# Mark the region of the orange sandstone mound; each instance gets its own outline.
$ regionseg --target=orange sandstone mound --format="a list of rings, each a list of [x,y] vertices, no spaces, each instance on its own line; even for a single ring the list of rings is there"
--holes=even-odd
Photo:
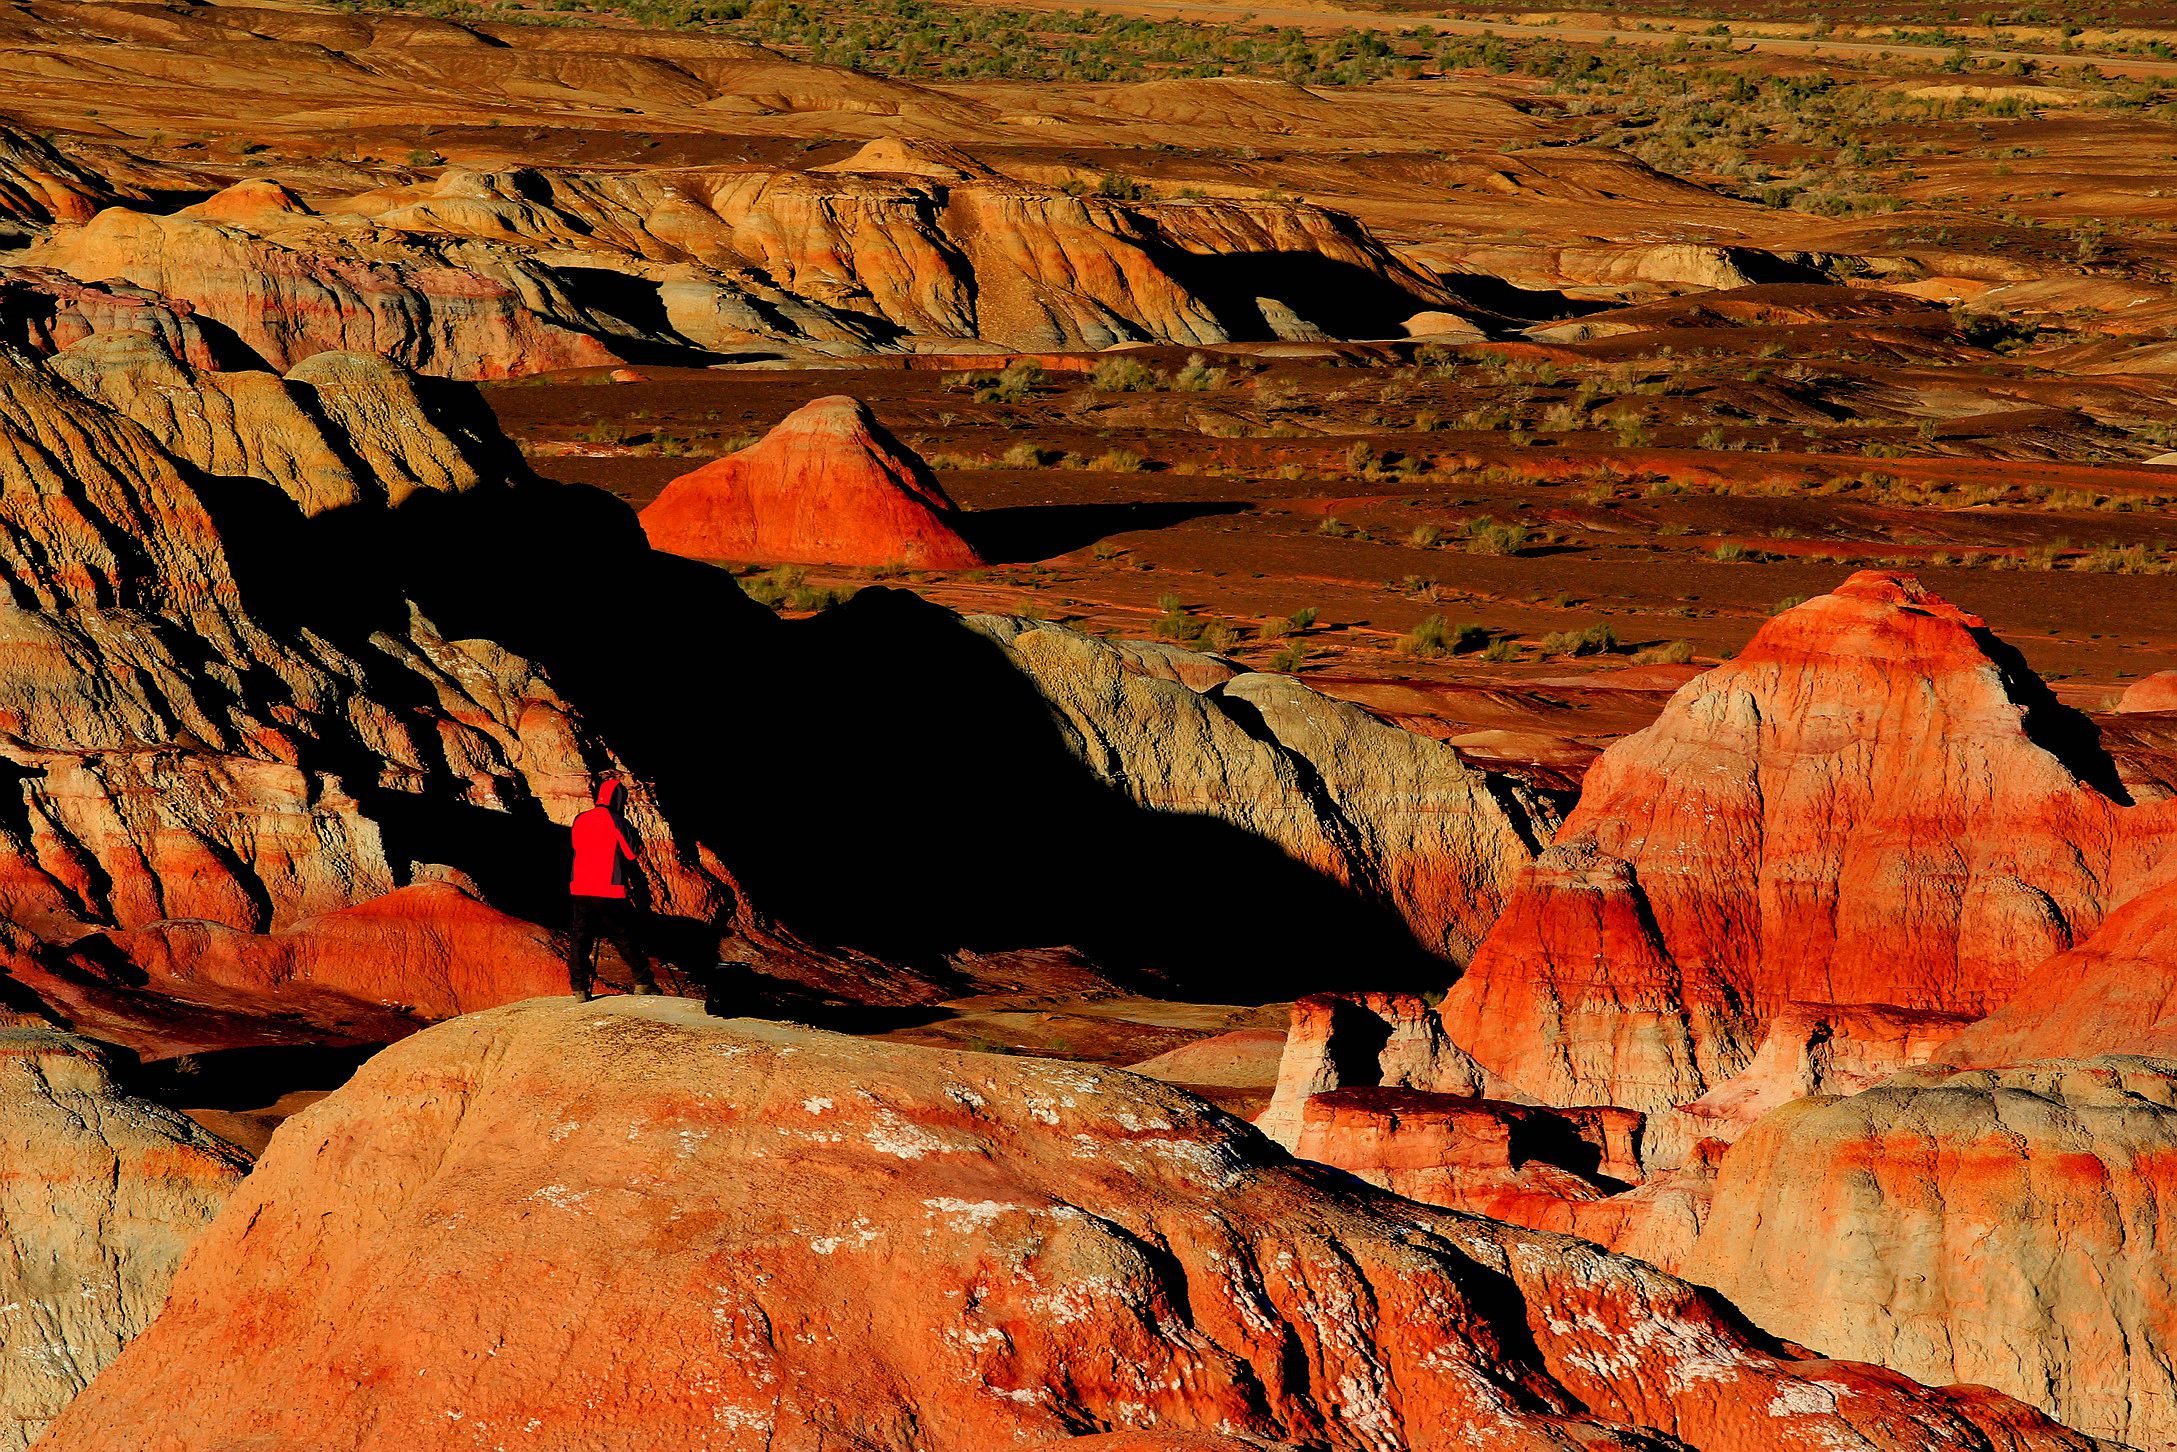
[[[439,1025],[377,1056],[346,1086],[289,1123],[193,1252],[162,1315],[67,1411],[44,1447],[426,1452],[503,1445],[596,1449],[966,1449],[1047,1443],[1076,1433],[1149,1432],[1344,1449],[1782,1449],[1815,1446],[2044,1452],[2095,1445],[2016,1403],[1977,1389],[1933,1390],[1877,1368],[1819,1359],[1761,1341],[1719,1302],[1654,1268],[1568,1240],[1419,1206],[1294,1163],[1203,1101],[1132,1074],[1045,1061],[917,1049],[750,1021],[719,1022],[679,999],[519,1004]]]
[[[890,435],[861,402],[843,395],[814,400],[787,417],[757,443],[672,481],[640,515],[653,547],[694,558],[763,563],[896,564],[925,569],[964,569],[982,564],[981,556],[959,533],[960,512],[922,461]]]
[[[2158,671],[2144,677],[2127,688],[2115,708],[2122,713],[2157,713],[2177,711],[2177,671]]]
[[[2085,718],[2065,709],[1983,622],[1905,577],[1862,571],[1836,590],[1772,619],[1734,660],[1683,687],[1655,723],[1609,748],[1589,770],[1580,803],[1526,877],[1441,1010],[1448,1037],[1523,1094],[1557,1104],[1612,1103],[1653,1111],[1695,1100],[1751,1066],[1773,1022],[1803,1039],[1808,1025],[1790,1006],[1878,1005],[1907,1014],[1981,1015],[2005,1002],[2031,967],[2089,935],[2107,910],[2134,893],[2161,852],[2165,805],[2130,807]],[[1868,1032],[1861,1037],[1926,1051],[1926,1034]]]

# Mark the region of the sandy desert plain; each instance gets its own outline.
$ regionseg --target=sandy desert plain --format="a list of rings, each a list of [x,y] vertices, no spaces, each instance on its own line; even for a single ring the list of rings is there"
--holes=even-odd
[[[1096,11],[896,0],[430,0],[406,5],[13,0],[0,13],[0,1447],[73,1452],[1407,1452],[2059,1452],[2177,1448],[2177,20],[2163,1],[1976,9],[1902,0],[1466,10],[1134,0]],[[570,992],[570,829],[610,781],[637,942],[602,949],[596,998]]]

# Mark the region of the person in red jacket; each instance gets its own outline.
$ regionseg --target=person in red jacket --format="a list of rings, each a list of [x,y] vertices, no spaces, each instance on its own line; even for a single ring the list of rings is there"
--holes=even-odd
[[[595,949],[600,939],[613,942],[633,973],[636,993],[657,992],[648,956],[636,940],[633,908],[629,900],[628,868],[637,861],[622,814],[625,794],[621,781],[607,777],[598,788],[595,805],[578,815],[573,824],[572,919],[567,965],[574,997],[586,1001],[592,997]]]

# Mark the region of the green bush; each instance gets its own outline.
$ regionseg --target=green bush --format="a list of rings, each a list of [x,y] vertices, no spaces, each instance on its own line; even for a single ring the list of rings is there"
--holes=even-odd
[[[1161,382],[1160,375],[1136,358],[1119,356],[1101,359],[1092,370],[1090,380],[1092,388],[1100,392],[1153,392]]]
[[[1693,660],[1695,652],[1694,644],[1688,639],[1678,639],[1645,648],[1633,655],[1634,664],[1686,664]]]
[[[1019,403],[1031,397],[1042,376],[1041,367],[1030,360],[1020,359],[1011,363],[1000,373],[993,375],[975,375],[974,400],[979,403]]]
[[[1618,651],[1619,645],[1612,627],[1605,622],[1581,630],[1556,632],[1546,635],[1539,644],[1544,656],[1581,656]]]
[[[1488,640],[1488,632],[1473,623],[1448,624],[1442,614],[1432,614],[1421,621],[1398,641],[1398,650],[1425,660],[1481,647]]]
[[[1466,548],[1469,553],[1480,555],[1510,556],[1519,554],[1528,542],[1528,530],[1522,525],[1511,522],[1500,523],[1486,517],[1470,522],[1466,529]]]

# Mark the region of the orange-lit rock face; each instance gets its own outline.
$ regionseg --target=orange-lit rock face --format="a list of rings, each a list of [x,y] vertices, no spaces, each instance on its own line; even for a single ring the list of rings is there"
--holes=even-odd
[[[696,558],[753,562],[817,563],[945,569],[972,568],[982,559],[957,531],[959,512],[920,459],[894,440],[858,400],[838,395],[806,404],[771,430],[760,442],[672,481],[642,515],[643,526],[655,548]]]
[[[1754,1346],[1713,1301],[1651,1268],[1570,1241],[1420,1207],[1294,1166],[1239,1124],[1176,1090],[1112,1070],[878,1044],[750,1021],[716,1022],[681,1000],[621,1000],[595,1005],[529,1003],[456,1020],[381,1053],[347,1087],[288,1123],[242,1192],[194,1250],[163,1317],[69,1411],[46,1445],[55,1452],[110,1448],[453,1449],[500,1442],[592,1448],[990,1448],[1129,1428],[1345,1448],[1652,1448],[1661,1444],[1755,1452],[1834,1443],[1880,1448],[2084,1449],[2088,1444],[2000,1397],[1929,1390],[1867,1366],[1787,1358]]]
[[[2177,1086],[2164,1063],[2109,1059],[1982,1071],[1912,1070],[1858,1096],[1797,1101],[1763,1119],[1723,1157],[1709,1221],[1682,1272],[1720,1290],[1765,1329],[1833,1355],[1867,1357],[1929,1381],[1982,1383],[2048,1408],[2072,1425],[2137,1446],[2166,1446],[2177,1433],[2177,1387],[2164,1352],[2176,1321],[2168,1255],[2177,1215]]]
[[[2121,713],[2161,713],[2177,711],[2177,671],[2159,671],[2140,679],[2125,690],[2116,708]]]
[[[603,343],[545,320],[510,283],[447,263],[432,245],[389,244],[373,256],[350,251],[344,238],[276,206],[266,190],[243,184],[194,216],[159,216],[113,206],[78,226],[57,229],[34,248],[30,260],[86,282],[131,284],[162,295],[220,323],[266,364],[282,372],[320,351],[376,353],[423,373],[470,379],[507,377],[619,361]],[[542,279],[527,278],[534,299]]]
[[[1681,689],[1657,723],[1610,748],[1589,771],[1581,800],[1443,1006],[1449,1036],[1518,1088],[1554,1103],[1610,1102],[1653,1110],[1692,1100],[1748,1067],[1770,1019],[1789,1004],[1886,1006],[1974,1016],[2002,1004],[2030,967],[2087,935],[2159,854],[2160,807],[2126,808],[2097,788],[2108,762],[1983,623],[1904,578],[1868,572],[1768,623],[1738,657]]]
[[[241,1021],[262,1020],[293,1036],[367,1040],[397,1037],[424,1023],[528,998],[569,992],[561,949],[547,930],[497,911],[451,882],[423,882],[268,933],[252,933],[205,920],[167,921],[81,940],[62,956],[57,970],[35,960],[14,965],[13,974],[84,1031],[155,1057],[219,1046]]]
[[[1347,1088],[1314,1095],[1304,1106],[1297,1152],[1300,1157],[1340,1168],[1411,1199],[1540,1228],[1579,1232],[1575,1206],[1600,1199],[1639,1180],[1638,1141],[1643,1115],[1609,1106],[1559,1111],[1479,1098],[1402,1089]]]
[[[1958,1066],[1992,1068],[2052,1058],[2086,1058],[2107,1053],[2177,1057],[2177,884],[2164,884],[2139,894],[2112,913],[2092,938],[2036,967],[2005,1006],[1946,1042],[1935,1057]]]
[[[1312,994],[1295,1002],[1271,1103],[1257,1121],[1257,1127],[1277,1144],[1313,1159],[1299,1148],[1307,1106],[1314,1096],[1347,1087],[1403,1089],[1460,1096],[1479,1096],[1490,1087],[1486,1074],[1444,1036],[1441,1022],[1431,1005],[1418,995],[1403,993]]]

